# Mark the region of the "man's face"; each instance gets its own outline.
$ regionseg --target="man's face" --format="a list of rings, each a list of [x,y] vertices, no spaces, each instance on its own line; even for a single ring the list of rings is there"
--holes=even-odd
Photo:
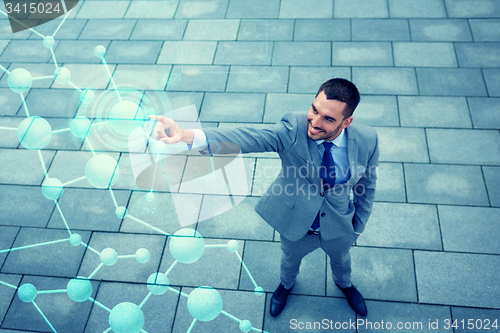
[[[325,140],[330,141],[336,138],[344,128],[350,125],[353,119],[352,117],[344,118],[343,110],[347,107],[345,102],[334,100],[328,100],[325,93],[322,91],[317,96],[308,112],[307,116],[309,125],[308,126],[308,137],[314,140]]]

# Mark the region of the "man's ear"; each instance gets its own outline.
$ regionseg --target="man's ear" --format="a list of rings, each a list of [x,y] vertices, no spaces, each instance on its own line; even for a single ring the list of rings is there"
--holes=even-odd
[[[353,116],[349,117],[343,120],[342,127],[345,128],[349,126],[352,122],[353,121],[353,117],[351,117]]]

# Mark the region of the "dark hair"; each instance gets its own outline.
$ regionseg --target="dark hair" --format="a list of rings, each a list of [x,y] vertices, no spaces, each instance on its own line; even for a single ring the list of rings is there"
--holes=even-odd
[[[343,113],[345,118],[351,117],[360,100],[360,95],[358,90],[354,84],[348,80],[340,78],[334,78],[327,81],[321,85],[316,96],[317,97],[323,90],[328,100],[337,100],[346,103],[346,107]]]

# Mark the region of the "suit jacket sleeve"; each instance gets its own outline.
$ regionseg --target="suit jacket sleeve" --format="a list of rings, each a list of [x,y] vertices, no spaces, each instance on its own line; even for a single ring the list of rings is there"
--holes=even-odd
[[[217,154],[240,153],[234,150],[235,146],[243,153],[260,152],[270,152],[268,151],[280,152],[288,149],[296,141],[298,122],[297,118],[293,113],[288,113],[279,122],[264,129],[257,129],[249,127],[229,128],[209,128],[204,131],[209,145],[210,153]]]
[[[375,146],[372,154],[368,162],[365,172],[358,182],[353,188],[353,201],[355,208],[355,213],[352,221],[355,232],[359,233],[363,232],[371,212],[374,200],[377,176],[377,170],[379,154],[378,141],[377,135],[375,133]]]

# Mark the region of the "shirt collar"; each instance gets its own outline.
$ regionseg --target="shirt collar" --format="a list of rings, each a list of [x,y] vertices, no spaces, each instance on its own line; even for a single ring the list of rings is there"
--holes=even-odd
[[[335,146],[340,147],[343,141],[344,137],[344,129],[343,128],[341,132],[334,140],[330,141],[327,141],[333,143]],[[314,142],[318,145],[319,145],[326,141],[324,140],[318,140]]]

